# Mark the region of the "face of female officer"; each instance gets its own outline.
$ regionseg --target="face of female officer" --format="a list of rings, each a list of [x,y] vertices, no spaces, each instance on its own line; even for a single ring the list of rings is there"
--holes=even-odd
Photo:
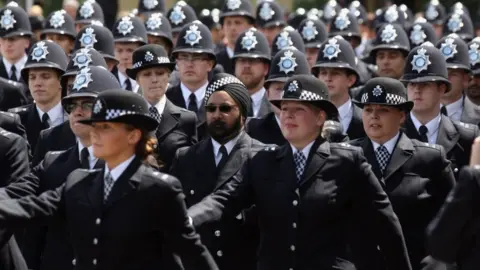
[[[399,131],[402,124],[405,120],[405,112],[393,106],[380,105],[372,104],[368,104],[364,106],[362,113],[362,117],[364,129],[368,137],[372,140],[379,144],[383,144],[393,138]]]

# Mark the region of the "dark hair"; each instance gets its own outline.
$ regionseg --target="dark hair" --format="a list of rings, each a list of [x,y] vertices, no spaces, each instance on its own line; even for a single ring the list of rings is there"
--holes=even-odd
[[[146,164],[157,169],[163,168],[163,162],[157,158],[155,152],[157,148],[157,139],[153,136],[147,130],[130,125],[127,124],[127,130],[131,131],[135,129],[139,129],[141,133],[141,138],[137,143],[135,149],[135,155],[138,157]]]

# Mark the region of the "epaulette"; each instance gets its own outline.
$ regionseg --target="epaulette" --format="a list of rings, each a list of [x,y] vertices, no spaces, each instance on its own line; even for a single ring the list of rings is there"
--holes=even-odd
[[[18,87],[19,83],[11,80],[7,80],[8,83],[16,87],[17,85]]]
[[[271,152],[276,150],[278,148],[275,146],[266,146],[264,149],[264,151],[268,151]]]
[[[10,112],[0,111],[0,115],[1,114],[14,118],[12,117],[15,117],[15,114]]]
[[[436,144],[432,144],[424,142],[421,142],[420,146],[428,147],[429,148],[440,149],[440,146]]]
[[[9,138],[12,133],[3,129],[0,130],[0,135]]]
[[[9,112],[14,113],[18,113],[27,111],[29,109],[25,106],[21,106],[23,107],[18,107],[9,109]]]
[[[46,153],[53,155],[58,155],[63,153],[64,152],[66,151],[50,151]]]
[[[342,142],[343,143],[339,143],[337,144],[343,147],[349,148],[353,146],[352,145],[348,143]]]
[[[164,174],[157,171],[153,171],[152,175],[153,174],[156,177],[160,177],[162,181],[163,179],[164,181],[168,179],[169,175],[168,174]]]
[[[467,129],[473,129],[477,126],[475,125],[474,125],[458,121],[455,122],[458,124],[458,125]]]
[[[184,108],[180,108],[180,111],[183,112],[188,112],[190,111]]]

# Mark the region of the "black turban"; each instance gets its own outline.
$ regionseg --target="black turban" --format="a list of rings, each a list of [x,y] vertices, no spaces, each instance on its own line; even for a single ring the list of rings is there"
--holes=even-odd
[[[239,108],[240,112],[243,117],[248,117],[252,110],[252,106],[251,99],[249,95],[248,91],[244,84],[237,78],[231,74],[223,73],[217,73],[210,81],[207,87],[205,97],[205,103],[207,103],[209,99],[213,92],[220,91],[224,91],[228,93],[232,98],[235,102]]]

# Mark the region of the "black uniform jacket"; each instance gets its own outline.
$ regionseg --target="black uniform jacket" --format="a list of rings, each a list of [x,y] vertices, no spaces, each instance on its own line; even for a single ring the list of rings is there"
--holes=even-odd
[[[0,111],[6,111],[12,108],[27,105],[28,101],[24,94],[25,90],[24,91],[25,86],[21,83],[11,81],[0,77]]]
[[[32,103],[33,101],[33,99],[29,90],[28,89],[26,82],[25,83],[22,77],[20,77],[19,79],[18,77],[18,82],[16,82],[15,86],[20,88],[22,91],[23,97],[26,98],[25,102]],[[6,80],[10,80],[9,79],[8,73],[5,66],[3,62],[3,57],[0,56],[0,78],[2,78]]]
[[[301,185],[297,183],[292,151],[290,144],[285,144],[279,148],[269,147],[246,161],[241,171],[201,202],[188,209],[196,227],[221,218],[226,215],[235,215],[254,204],[258,215],[258,224],[260,231],[260,244],[258,252],[257,270],[295,269],[304,270],[356,269],[349,260],[355,261],[357,269],[378,269],[371,265],[374,259],[363,247],[366,243],[380,247],[384,253],[388,269],[411,269],[400,224],[387,196],[362,154],[360,149],[345,143],[331,143],[318,139],[312,147],[302,179]]]
[[[6,129],[5,130],[16,134],[20,136],[27,141],[27,139],[25,129],[21,122],[20,118],[17,114],[6,112],[4,112],[0,111],[0,128]]]
[[[187,207],[194,205],[213,192],[217,190],[240,170],[245,161],[252,158],[260,151],[264,149],[265,145],[251,138],[243,131],[236,144],[229,155],[228,161],[221,171],[217,170],[212,142],[210,139],[202,141],[191,147],[181,148],[177,153],[171,173],[180,180],[185,191]],[[237,216],[231,216],[220,221],[203,226],[198,231],[202,240],[214,257],[220,269],[243,270],[255,269],[256,261],[256,250],[258,243],[258,232],[253,211],[251,210]]]
[[[463,110],[460,121],[466,123],[468,123],[480,126],[480,106],[479,106],[474,103],[466,96],[464,96],[463,103]]]
[[[398,216],[401,223],[413,269],[421,270],[420,261],[427,256],[425,242],[425,231],[429,223],[440,209],[446,197],[455,183],[455,179],[445,152],[442,146],[429,144],[414,140],[410,140],[404,133],[400,135],[384,174],[381,173],[375,154],[372,142],[369,138],[359,139],[350,143],[353,145],[360,146],[363,150],[368,162],[372,165],[372,169],[382,184],[389,197],[395,212]]]
[[[248,118],[245,128],[248,134],[253,138],[266,144],[271,144],[282,145],[287,142],[282,133],[280,127],[277,122],[274,112],[272,112],[260,118]]]
[[[47,152],[52,151],[61,151],[66,150],[75,145],[76,145],[76,138],[72,131],[70,127],[70,123],[67,121],[57,126],[46,129],[41,131],[39,135],[35,150],[33,156],[32,163],[32,167],[40,163],[44,158]]]
[[[183,97],[181,89],[180,84],[179,84],[175,86],[173,86],[167,90],[166,95],[169,101],[170,101],[175,105],[181,108],[187,109],[187,106]],[[199,109],[197,116],[197,137],[198,141],[204,139],[207,135],[206,127],[205,110],[204,106],[201,106],[197,109]]]
[[[441,117],[436,144],[442,145],[447,154],[447,159],[451,160],[451,165],[457,180],[458,180],[458,175],[459,169],[466,165],[468,165],[472,146],[473,140],[480,135],[479,129],[477,126],[460,122],[453,121],[448,117],[442,114]],[[403,130],[407,136],[412,139],[420,139],[420,136],[413,123],[409,113]]]
[[[65,218],[75,256],[75,269],[129,270],[133,269],[142,270],[161,269],[162,245],[167,242],[177,252],[185,257],[184,263],[185,269],[218,269],[210,254],[202,244],[189,220],[180,183],[175,177],[160,173],[142,164],[136,157],[116,181],[105,204],[103,200],[104,190],[104,170],[76,170],[70,174],[65,184],[54,190],[47,191],[39,196],[30,196],[15,200],[0,200],[0,224],[7,226],[18,226],[30,222],[40,222],[47,217]]]
[[[191,146],[197,142],[196,115],[192,112],[174,105],[174,104],[167,99],[160,123],[156,133],[156,137],[158,142],[157,153],[158,158],[162,161],[163,165],[162,171],[168,172],[176,152],[180,147]]]
[[[346,133],[351,140],[352,140],[365,137],[366,135],[363,125],[362,114],[362,109],[352,103],[353,111],[352,119],[350,123],[346,132]]]
[[[221,65],[223,68],[225,73],[228,73],[234,75],[234,66],[233,59],[229,57],[226,47],[224,47],[217,53],[216,54],[217,63]]]
[[[478,238],[480,234],[480,166],[475,168],[465,167],[461,170],[459,181],[453,190],[449,195],[444,205],[439,213],[429,226],[428,235],[428,243],[429,253],[436,259],[450,263],[456,262],[459,270],[475,270],[480,269],[480,247],[478,244]]]

